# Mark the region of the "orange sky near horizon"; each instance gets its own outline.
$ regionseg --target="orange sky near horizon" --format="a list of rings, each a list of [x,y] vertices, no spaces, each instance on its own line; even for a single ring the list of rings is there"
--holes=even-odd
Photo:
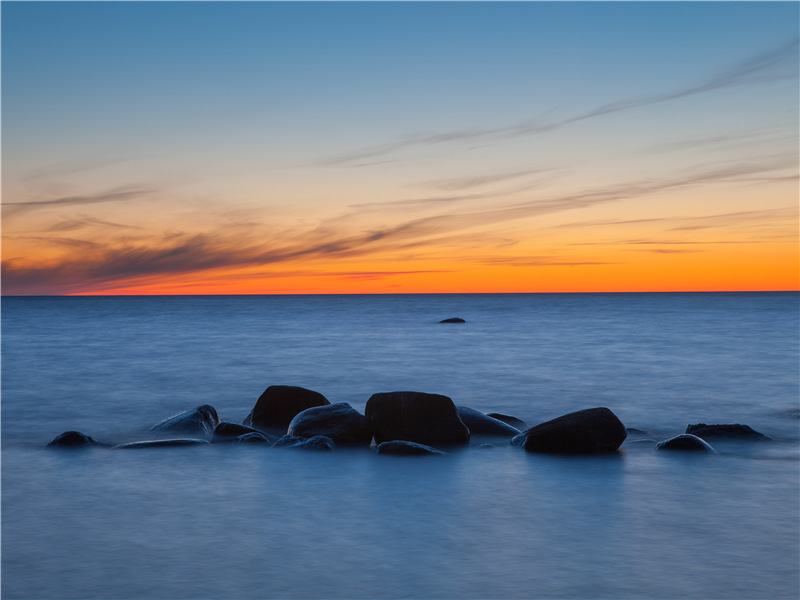
[[[3,13],[2,295],[503,293],[514,292],[800,291],[798,7],[795,3],[313,3],[98,3],[5,3]]]

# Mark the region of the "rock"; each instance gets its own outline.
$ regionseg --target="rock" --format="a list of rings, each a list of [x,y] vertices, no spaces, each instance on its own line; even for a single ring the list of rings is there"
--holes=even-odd
[[[487,416],[496,419],[505,423],[515,428],[521,432],[529,428],[529,425],[524,421],[520,419],[513,416],[492,412],[494,413],[487,413]]]
[[[754,430],[747,425],[739,424],[715,424],[709,425],[701,423],[699,424],[691,424],[687,426],[685,433],[697,436],[703,439],[742,439],[766,441],[773,441],[769,437]]]
[[[627,435],[625,427],[611,410],[603,406],[570,413],[528,429],[511,440],[512,445],[534,452],[560,454],[591,454],[615,452],[625,439]]]
[[[81,448],[99,446],[108,446],[99,442],[87,435],[77,431],[66,431],[55,438],[47,444],[47,447],[74,448]]]
[[[262,432],[256,431],[240,435],[232,439],[231,442],[235,444],[264,444],[269,446],[273,446],[276,440],[272,437]]]
[[[448,318],[440,321],[439,323],[443,324],[450,323],[463,323],[467,322],[464,319],[456,317],[452,317],[454,318]]]
[[[301,438],[309,438],[320,435],[332,439],[336,445],[369,445],[373,438],[373,434],[368,419],[357,411],[349,403],[337,403],[306,409],[295,416],[289,424],[287,434]]]
[[[335,449],[335,444],[332,439],[320,435],[307,438],[302,438],[286,434],[273,445],[276,447],[286,447],[307,449],[314,450],[331,451]]]
[[[264,433],[253,428],[235,423],[223,422],[218,425],[214,431],[212,439],[212,443],[221,443],[239,441],[238,438],[251,434],[256,434],[273,444],[278,438]]]
[[[194,409],[188,410],[168,418],[152,426],[149,431],[158,432],[177,432],[197,434],[211,435],[214,431],[220,421],[216,410],[211,405],[201,405]]]
[[[450,398],[442,395],[407,391],[372,394],[366,405],[365,414],[371,425],[376,443],[380,444],[387,441],[404,440],[426,445],[439,444],[463,444],[469,441],[469,430],[460,419],[456,407]]]
[[[295,416],[306,409],[330,404],[326,397],[317,392],[296,386],[275,385],[267,388],[258,399],[253,409],[243,423],[254,428],[286,432],[290,423]]]
[[[179,438],[175,439],[171,439],[149,440],[132,442],[120,444],[114,447],[113,449],[136,449],[143,448],[164,447],[202,445],[209,444],[208,440],[188,438]]]
[[[518,435],[521,431],[504,422],[489,416],[484,413],[468,407],[462,406],[457,406],[457,411],[461,420],[467,427],[471,435],[491,435],[511,437]]]
[[[435,448],[413,442],[401,440],[393,440],[379,444],[376,450],[377,454],[404,455],[445,455],[448,454]]]
[[[714,448],[702,439],[694,435],[688,434],[681,434],[661,442],[655,445],[656,450],[687,451],[697,451],[712,454],[717,454]]]

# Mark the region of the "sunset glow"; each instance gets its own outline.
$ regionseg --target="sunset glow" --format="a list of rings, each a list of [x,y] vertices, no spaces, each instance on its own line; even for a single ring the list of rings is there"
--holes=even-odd
[[[800,286],[798,242],[798,4],[793,2],[467,3],[228,3],[4,2],[2,6],[2,294],[7,295],[94,294],[261,294],[798,290]]]

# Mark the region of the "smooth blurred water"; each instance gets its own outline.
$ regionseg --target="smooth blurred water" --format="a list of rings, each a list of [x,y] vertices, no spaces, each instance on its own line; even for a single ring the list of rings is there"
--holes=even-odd
[[[800,593],[800,545],[798,294],[669,294],[2,298],[2,598],[151,599],[224,598],[797,598]],[[655,452],[652,443],[627,442],[619,455],[591,458],[534,456],[501,443],[493,448],[468,447],[445,457],[384,457],[368,449],[339,449],[330,454],[258,447],[191,447],[128,451],[94,450],[79,452],[45,450],[44,445],[63,430],[76,429],[107,442],[146,438],[146,428],[169,415],[207,402],[226,420],[241,421],[264,389],[271,384],[302,385],[362,410],[371,393],[406,389],[450,395],[457,404],[516,415],[534,424],[583,407],[608,406],[630,427],[646,430],[653,439],[665,439],[695,422],[742,422],[776,439],[773,444],[718,444],[718,457]],[[439,319],[465,317],[465,325],[440,325]]]

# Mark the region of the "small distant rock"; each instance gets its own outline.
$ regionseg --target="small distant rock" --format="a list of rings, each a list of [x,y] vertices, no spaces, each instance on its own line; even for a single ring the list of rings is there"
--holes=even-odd
[[[451,317],[453,318],[449,318],[439,321],[439,323],[445,324],[450,323],[454,323],[458,324],[462,323],[466,323],[466,322],[463,318],[455,317]]]
[[[459,417],[456,407],[451,398],[444,395],[406,391],[373,394],[366,403],[365,414],[371,425],[376,443],[380,444],[387,441],[404,440],[426,445],[433,444],[465,444],[469,442],[470,434],[469,430]]]
[[[258,399],[254,407],[242,424],[254,427],[254,428],[278,431],[285,433],[292,419],[301,412],[312,407],[330,405],[329,400],[319,392],[296,386],[274,385],[267,388]]]
[[[489,416],[484,413],[465,406],[457,406],[458,414],[462,422],[466,425],[469,430],[471,435],[492,435],[510,437],[518,435],[521,431],[504,422]]]
[[[689,451],[704,452],[710,454],[718,454],[712,446],[702,439],[694,435],[688,434],[681,434],[659,443],[655,446],[656,450],[685,451]]]
[[[207,405],[201,405],[194,409],[188,410],[168,418],[152,426],[149,431],[156,432],[177,432],[193,434],[211,435],[220,422],[217,412],[213,406]]]
[[[369,445],[373,438],[373,434],[368,419],[347,403],[337,403],[306,409],[294,417],[288,427],[288,435],[304,438],[309,438],[320,435],[330,438],[338,445]]]
[[[491,413],[487,413],[487,416],[496,419],[505,423],[513,427],[521,432],[531,427],[525,421],[513,416],[508,415],[500,413],[493,412]]]
[[[335,442],[330,438],[320,435],[307,438],[302,438],[286,434],[274,444],[274,447],[285,447],[307,449],[311,450],[332,451],[335,449]]]
[[[773,441],[769,437],[754,430],[747,425],[739,424],[715,424],[709,425],[702,423],[697,424],[691,424],[687,426],[685,433],[697,436],[704,439],[714,438],[717,439],[743,439],[767,441]]]
[[[393,440],[379,444],[376,450],[377,454],[402,455],[446,455],[447,453],[426,445],[420,444],[413,442],[401,440]]]
[[[190,446],[193,445],[205,445],[209,444],[208,440],[188,438],[180,438],[176,439],[149,440],[132,442],[116,445],[113,449],[135,449],[161,447]]]
[[[47,444],[47,447],[74,448],[81,448],[97,446],[106,446],[87,435],[77,431],[66,431],[55,438]]]
[[[531,428],[513,438],[511,444],[532,452],[559,454],[593,454],[615,452],[628,436],[625,427],[612,411],[604,407],[599,407],[570,413]]]

